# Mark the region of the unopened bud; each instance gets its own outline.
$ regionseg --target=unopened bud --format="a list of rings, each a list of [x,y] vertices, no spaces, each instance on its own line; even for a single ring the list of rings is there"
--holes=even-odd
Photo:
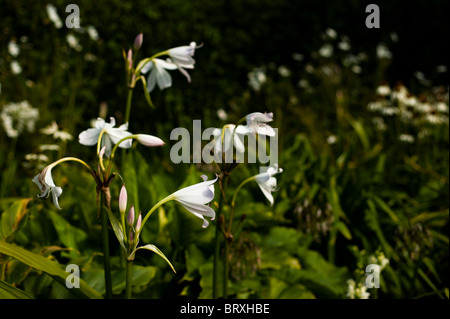
[[[131,47],[128,51],[127,55],[127,59],[128,65],[129,70],[131,70],[132,66],[132,52]]]
[[[133,47],[135,51],[136,50],[139,50],[142,45],[143,41],[143,33],[140,33],[140,34],[136,36]]]
[[[125,186],[126,185],[123,185],[120,192],[119,197],[119,210],[121,214],[125,214],[126,209],[127,205],[127,192]]]
[[[142,214],[140,211],[136,224],[136,232],[140,232],[139,231],[141,227],[142,221]]]
[[[135,216],[135,214],[134,205],[132,205],[129,211],[127,218],[127,222],[128,226],[132,226],[134,222]]]
[[[143,134],[137,134],[137,138],[138,142],[145,146],[150,147],[161,146],[165,145],[164,141],[163,141],[159,138],[151,135]]]

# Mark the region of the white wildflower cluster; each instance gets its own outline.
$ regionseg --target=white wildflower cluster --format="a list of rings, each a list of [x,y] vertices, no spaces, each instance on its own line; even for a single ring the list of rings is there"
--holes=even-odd
[[[402,132],[399,138],[400,142],[413,143],[418,136],[420,138],[428,135],[420,132],[426,129],[427,126],[448,125],[449,121],[449,106],[444,94],[439,94],[435,93],[431,96],[423,97],[425,96],[418,97],[410,93],[404,85],[399,84],[392,88],[386,83],[383,83],[376,88],[377,97],[367,105],[368,110],[378,115],[373,118],[374,125],[378,130],[383,131],[387,129],[385,119],[392,117],[397,117],[404,126],[415,127],[420,131],[416,136],[408,132]]]
[[[350,299],[369,299],[371,293],[367,292],[367,287],[361,282],[360,281],[357,285],[356,282],[352,279],[346,280],[348,285],[347,292],[346,296]]]
[[[385,269],[390,262],[383,252],[380,248],[376,250],[373,254],[368,255],[365,250],[360,250],[354,245],[353,250],[356,255],[358,260],[357,264],[357,268],[354,272],[354,278],[347,279],[347,291],[346,296],[350,299],[369,299],[370,295],[371,295],[366,285],[367,275],[366,271],[368,265],[379,265],[379,274],[381,274],[382,270]]]
[[[376,264],[380,266],[380,271],[382,271],[389,263],[389,259],[387,258],[386,257],[383,251],[379,250],[378,249],[375,253],[375,254],[369,256],[369,260],[368,258],[370,264]]]
[[[32,132],[34,131],[36,121],[39,119],[39,110],[35,108],[31,107],[28,101],[24,101],[16,103],[10,103],[4,106],[1,111],[0,116],[3,126],[8,137],[12,138],[16,138],[25,131]]]

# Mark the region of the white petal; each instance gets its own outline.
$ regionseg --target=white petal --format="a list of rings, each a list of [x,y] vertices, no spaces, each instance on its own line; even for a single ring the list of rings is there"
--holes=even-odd
[[[160,90],[162,90],[171,86],[172,84],[172,80],[170,75],[164,68],[157,66],[156,69],[156,81]]]
[[[98,117],[95,123],[94,122],[94,127],[98,129],[102,129],[105,125],[105,120],[102,118]]]
[[[56,187],[52,188],[52,196],[53,202],[56,207],[61,210],[61,207],[59,205],[58,198],[62,193],[62,188],[60,187]]]
[[[147,63],[141,68],[141,73],[144,74],[151,70],[153,66],[153,62],[151,61]]]
[[[122,139],[128,136],[132,135],[132,133],[123,130],[118,128],[112,128],[107,131],[107,134],[110,138],[113,143],[116,144]],[[118,147],[125,148],[130,148],[132,145],[132,139],[128,139],[121,142],[118,146]]]
[[[260,125],[256,127],[256,133],[261,135],[274,136],[275,136],[275,132],[273,128],[270,126],[266,124],[260,124]]]
[[[265,196],[269,201],[271,204],[272,206],[274,202],[273,195],[271,193],[272,189],[268,183],[267,182],[265,183],[258,183],[259,186]]]
[[[215,211],[210,207],[205,205],[199,204],[195,204],[188,202],[179,200],[177,201],[181,204],[188,210],[192,213],[196,214],[200,214],[200,215],[209,217],[213,219],[215,218]]]
[[[84,131],[79,134],[79,143],[83,145],[91,146],[97,144],[99,135],[101,130],[101,128],[91,128]]]
[[[147,80],[147,90],[149,93],[152,92],[155,86],[156,82],[156,70],[154,67],[150,73],[150,74]]]
[[[174,70],[178,68],[177,65],[169,61],[165,61],[160,59],[154,59],[155,67],[158,68],[162,68],[170,70]]]

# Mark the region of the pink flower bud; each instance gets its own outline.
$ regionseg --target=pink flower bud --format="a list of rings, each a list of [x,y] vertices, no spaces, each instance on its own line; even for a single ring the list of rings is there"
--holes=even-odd
[[[131,71],[132,65],[132,52],[131,47],[128,51],[127,56],[128,67]]]
[[[165,145],[164,141],[163,141],[159,138],[151,135],[143,134],[137,134],[137,138],[138,142],[145,146],[150,147],[161,146]]]
[[[128,226],[132,226],[134,222],[135,216],[135,214],[134,205],[132,205],[128,214],[127,218],[127,222]]]
[[[134,50],[139,50],[142,45],[143,41],[143,33],[140,33],[135,39],[134,44],[133,46]]]
[[[137,222],[136,223],[136,232],[140,232],[139,231],[141,227],[142,221],[142,214],[140,211]]]
[[[127,205],[127,192],[125,186],[126,185],[123,185],[120,192],[119,197],[119,210],[121,214],[125,214],[126,209]]]
[[[133,242],[134,238],[134,234],[132,230],[130,230],[130,235],[129,236],[130,242]]]

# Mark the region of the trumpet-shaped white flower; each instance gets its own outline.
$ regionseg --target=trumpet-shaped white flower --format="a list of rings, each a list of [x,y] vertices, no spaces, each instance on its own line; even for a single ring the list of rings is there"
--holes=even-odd
[[[273,192],[277,190],[277,181],[274,175],[282,172],[283,170],[282,169],[278,167],[278,164],[274,164],[268,168],[266,172],[262,173],[259,174],[255,176],[255,179],[263,193],[268,200],[273,206],[274,201],[272,193]]]
[[[36,195],[41,198],[43,197],[47,197],[51,194],[54,205],[59,209],[61,209],[58,202],[58,198],[62,193],[62,188],[55,185],[51,174],[51,170],[54,165],[49,165],[43,169],[40,173],[33,178],[33,182],[40,188],[41,194]]]
[[[200,183],[184,188],[170,195],[170,198],[177,201],[185,207],[186,209],[199,218],[203,220],[203,224],[202,227],[205,228],[210,224],[203,216],[210,217],[213,221],[215,217],[215,211],[210,207],[205,205],[212,201],[214,197],[214,184],[218,178],[208,181],[206,175],[201,175],[204,181]]]
[[[194,69],[195,60],[191,57],[195,54],[195,49],[202,46],[197,46],[195,42],[191,42],[189,46],[182,46],[174,48],[168,50],[169,55],[173,61],[178,67],[179,71],[188,78],[187,79],[189,83],[191,80],[189,75],[185,69]]]
[[[106,146],[105,155],[109,157],[111,154],[112,144],[116,144],[123,138],[133,134],[127,131],[128,127],[127,123],[122,125],[117,128],[114,128],[115,124],[115,120],[112,116],[110,119],[110,123],[106,123],[104,119],[98,118],[94,125],[94,128],[87,129],[79,134],[79,143],[88,146],[97,145],[100,133],[103,131],[103,134],[101,142],[101,147]],[[127,139],[118,145],[119,147],[124,148],[130,148],[132,145],[132,139]]]
[[[265,123],[273,121],[273,113],[267,113],[255,112],[247,115],[246,117],[247,125],[240,128],[240,133],[244,134],[247,133],[254,133],[262,135],[273,136],[276,134],[274,130],[271,126]]]
[[[141,71],[142,75],[150,71],[149,76],[147,80],[147,91],[150,92],[154,89],[155,85],[157,84],[160,90],[170,87],[172,84],[172,79],[170,75],[166,70],[173,70],[178,68],[176,64],[169,61],[164,61],[164,60],[156,58],[144,65]]]
[[[191,57],[194,55],[195,49],[201,46],[196,46],[196,42],[191,42],[189,46],[182,46],[170,49],[164,52],[163,54],[167,54],[171,57],[165,61],[161,59],[154,58],[143,66],[141,70],[142,75],[150,71],[147,81],[147,88],[148,92],[151,92],[157,83],[160,90],[170,87],[172,84],[172,80],[170,74],[165,70],[171,70],[178,69],[187,79],[189,83],[191,79],[188,73],[185,69],[194,69],[195,60]]]
[[[213,131],[214,139],[214,157],[216,162],[221,163],[223,159],[223,155],[227,154],[233,151],[233,148],[236,148],[237,153],[243,154],[245,150],[245,146],[243,140],[243,135],[248,131],[241,125],[236,126],[231,124],[227,124],[223,129],[216,129]],[[223,141],[222,138],[222,131],[223,133]],[[233,157],[231,153],[231,158]]]

